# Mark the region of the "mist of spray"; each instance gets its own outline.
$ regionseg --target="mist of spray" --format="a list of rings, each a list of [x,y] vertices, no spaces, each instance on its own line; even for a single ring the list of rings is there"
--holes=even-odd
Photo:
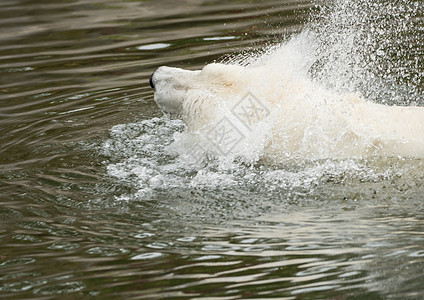
[[[339,0],[331,0],[317,3],[311,11],[310,19],[301,32],[285,39],[281,44],[272,46],[254,54],[233,56],[229,62],[254,67],[268,64],[274,66],[280,62],[281,70],[290,66],[291,72],[306,76],[325,88],[341,93],[355,93],[368,100],[389,105],[424,105],[424,27],[423,23],[424,13],[424,4],[420,1],[398,0],[367,0],[363,1]]]
[[[311,16],[312,20],[306,29],[315,35],[314,46],[316,61],[311,71],[311,76],[317,81],[336,90],[362,93],[365,98],[378,102],[401,105],[416,104],[424,105],[423,93],[424,89],[424,28],[422,22],[424,10],[424,4],[420,1],[397,0],[393,1],[375,0],[358,1],[340,0],[335,0],[318,6],[318,14]]]

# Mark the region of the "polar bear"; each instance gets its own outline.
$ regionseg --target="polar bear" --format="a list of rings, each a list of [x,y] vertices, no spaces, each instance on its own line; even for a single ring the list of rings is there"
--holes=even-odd
[[[244,149],[251,146],[255,138],[261,139],[261,157],[275,159],[286,157],[297,157],[313,159],[340,158],[364,158],[372,156],[401,156],[424,157],[424,107],[388,106],[367,101],[356,95],[336,93],[318,85],[311,80],[276,67],[252,67],[215,63],[207,65],[201,70],[193,71],[163,66],[158,68],[150,77],[150,84],[154,90],[154,99],[165,115],[182,119],[190,133],[206,136],[224,120],[240,138],[250,142],[243,145]],[[244,120],[237,113],[237,109],[244,112]],[[245,107],[254,108],[250,112],[241,106],[245,100]]]

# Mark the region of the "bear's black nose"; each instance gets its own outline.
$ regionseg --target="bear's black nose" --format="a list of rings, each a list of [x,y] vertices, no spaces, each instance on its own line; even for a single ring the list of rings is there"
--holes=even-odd
[[[149,81],[150,86],[154,89],[155,87],[154,86],[153,79],[152,81],[153,75],[155,73],[153,73],[150,78]]]

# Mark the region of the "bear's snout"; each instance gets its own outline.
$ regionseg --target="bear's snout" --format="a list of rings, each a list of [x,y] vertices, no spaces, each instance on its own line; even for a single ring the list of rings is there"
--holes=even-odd
[[[154,71],[150,77],[149,82],[149,83],[152,88],[155,89],[154,83],[153,80]]]
[[[189,87],[188,82],[192,80],[191,76],[193,71],[188,71],[177,68],[162,66],[156,69],[152,74],[149,80],[149,84],[154,90],[154,99],[158,106],[167,116],[180,118],[182,114],[182,105],[186,96]]]

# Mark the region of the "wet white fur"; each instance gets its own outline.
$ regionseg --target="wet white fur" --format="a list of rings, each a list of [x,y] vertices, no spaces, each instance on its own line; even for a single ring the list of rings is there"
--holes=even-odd
[[[324,89],[305,78],[272,66],[248,68],[234,65],[211,64],[198,71],[190,71],[176,68],[160,67],[155,71],[152,79],[155,86],[155,101],[164,113],[180,118],[186,123],[189,131],[196,132],[219,119],[224,109],[232,109],[249,91],[272,112],[260,122],[266,125],[257,128],[268,131],[263,136],[261,157],[274,159],[281,157],[301,157],[315,159],[326,158],[367,157],[372,155],[424,157],[424,107],[410,107],[388,106],[367,101],[353,94],[338,94]]]

